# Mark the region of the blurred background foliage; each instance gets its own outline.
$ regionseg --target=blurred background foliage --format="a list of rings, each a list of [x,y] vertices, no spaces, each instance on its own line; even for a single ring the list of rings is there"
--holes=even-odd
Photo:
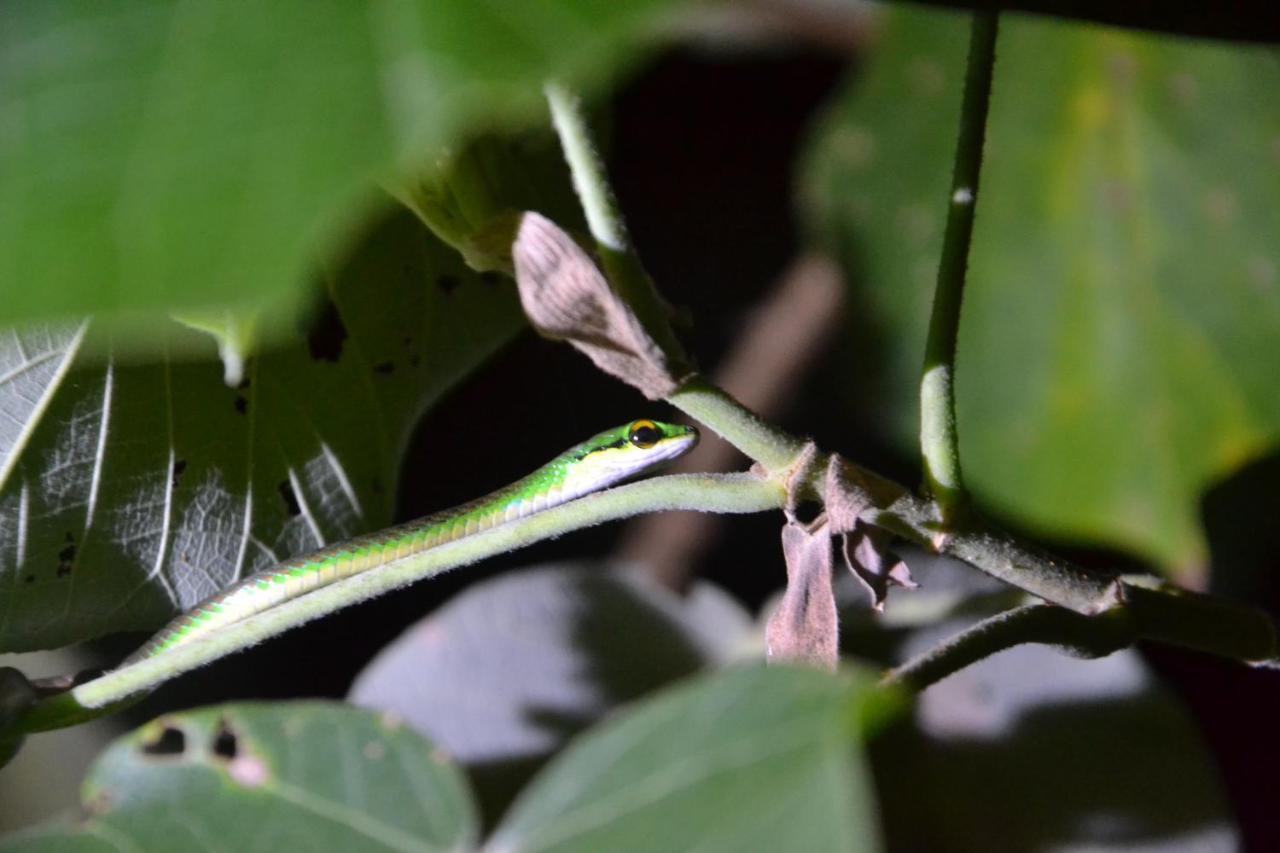
[[[1280,212],[1274,202],[1280,192],[1280,66],[1272,49],[1204,43],[1044,19],[1010,17],[1001,28],[979,203],[958,352],[958,413],[964,465],[972,488],[1000,512],[1046,535],[1097,542],[1132,551],[1195,584],[1203,582],[1207,553],[1197,513],[1199,496],[1209,484],[1264,454],[1280,434],[1280,399],[1273,387],[1280,370],[1280,243]],[[909,449],[919,432],[915,392],[946,213],[945,208],[967,44],[967,17],[904,6],[887,17],[876,54],[829,108],[806,158],[802,204],[816,231],[859,276],[859,288],[885,367],[865,405],[879,407],[892,440]]]
[[[542,112],[540,81],[559,74],[594,82],[593,91],[627,67],[662,0],[618,4],[593,0],[565,0],[538,6],[505,3],[487,7],[460,0],[363,5],[299,0],[268,4],[155,2],[106,4],[69,2],[7,4],[1,12],[0,183],[4,187],[0,258],[5,285],[1,322],[147,309],[226,308],[249,310],[272,305],[302,285],[315,252],[328,253],[367,213],[366,203],[377,180],[399,181],[441,158],[479,126],[520,127],[539,120]]]
[[[293,550],[307,543],[298,495],[323,531],[354,523],[326,479],[306,480],[317,439],[365,474],[350,487],[369,527],[455,504],[510,480],[570,441],[641,413],[642,401],[559,347],[520,333],[500,248],[504,212],[533,206],[580,230],[542,104],[541,80],[561,75],[598,105],[598,132],[639,250],[703,366],[715,367],[796,259],[818,250],[838,259],[846,282],[836,330],[792,343],[821,357],[775,395],[777,422],[914,485],[916,378],[945,211],[968,19],[954,9],[820,0],[718,4],[568,0],[536,4],[455,2],[211,4],[163,0],[115,5],[67,1],[0,6],[0,323],[12,326],[0,388],[21,414],[0,436],[0,508],[11,531],[20,508],[45,495],[43,550],[3,552],[0,609],[40,628],[6,636],[9,651],[155,624],[176,601],[158,586],[182,552],[141,547],[86,568],[105,597],[67,591],[62,528],[86,529],[86,490],[97,487],[160,541],[171,521],[198,543],[220,513],[193,473],[222,470],[228,506],[252,493],[237,460],[235,362],[314,404],[324,428],[298,436],[299,405],[253,406],[279,468],[256,492]],[[989,135],[959,355],[959,418],[966,473],[980,500],[1010,525],[1098,565],[1154,568],[1280,609],[1274,522],[1280,326],[1280,84],[1274,30],[1247,8],[1214,15],[1034,0],[1015,5],[1060,17],[1003,15]],[[869,746],[887,849],[1011,850],[1045,842],[1231,849],[1239,837],[1256,850],[1280,843],[1256,758],[1280,749],[1263,710],[1278,701],[1273,682],[1168,652],[1113,659],[1081,683],[1053,659],[1004,657],[949,694],[950,716],[925,708]],[[617,549],[617,533],[596,530],[358,607],[166,686],[131,718],[223,699],[342,696],[369,659],[416,619],[473,583],[528,562]],[[818,729],[853,757],[826,765],[806,741],[784,756],[803,786],[836,774],[849,812],[815,794],[787,811],[847,849],[876,849],[878,831],[848,832],[847,815],[876,813],[860,769],[863,731],[837,725],[861,682],[813,690]],[[754,610],[784,579],[772,521],[722,519],[703,532],[694,569]],[[945,595],[891,600],[889,621],[852,631],[857,653],[885,664],[910,647],[907,627],[951,628],[984,590],[933,582]],[[101,399],[108,363],[125,420],[118,478],[65,477],[87,440],[72,430]],[[36,386],[19,342],[43,321],[75,322],[89,313],[95,341]],[[570,685],[619,671],[619,648],[641,660],[653,619],[638,618],[629,643],[565,628]],[[551,718],[524,696],[492,695],[553,734],[555,747],[642,690],[600,694]],[[1002,809],[1046,816],[994,841],[983,829],[984,782],[1010,772],[1025,782],[998,788]],[[553,818],[587,798],[554,769],[519,815]],[[1143,801],[1141,772],[1099,796],[1097,768],[1142,768],[1175,754],[1156,774],[1173,783]],[[147,409],[127,390],[129,374],[183,378]],[[404,438],[386,458],[366,458],[370,417]],[[463,684],[413,686],[418,704],[467,697]],[[503,672],[533,671],[544,659],[504,644]],[[646,690],[717,658],[644,670]],[[175,402],[193,430],[152,448]],[[0,772],[0,803],[12,786],[41,790],[29,767]],[[956,762],[975,772],[950,774],[965,796],[919,781]],[[565,760],[607,771],[608,740]],[[433,631],[445,650],[473,649],[476,632]],[[430,306],[408,346],[398,330],[425,297]],[[704,701],[749,704],[730,677]],[[1150,678],[1154,667],[1188,704],[1199,727]],[[133,646],[132,637],[94,647],[106,664]],[[574,609],[601,606],[597,596],[566,583]],[[167,489],[198,510],[183,516],[155,497]],[[484,799],[490,760],[465,767]],[[692,814],[736,795],[713,784]],[[111,773],[132,755],[119,745],[95,773]],[[351,406],[355,394],[393,400],[389,410]],[[1037,760],[1010,770],[999,758],[1014,749]],[[42,799],[49,811],[73,802],[64,788]],[[396,354],[350,360],[357,344]],[[683,710],[655,738],[680,732]],[[486,827],[500,814],[480,802]]]

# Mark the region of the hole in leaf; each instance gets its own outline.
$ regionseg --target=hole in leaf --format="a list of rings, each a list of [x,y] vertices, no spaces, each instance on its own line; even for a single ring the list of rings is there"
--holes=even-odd
[[[219,724],[214,736],[211,749],[214,755],[224,760],[231,761],[237,757],[238,751],[238,738],[236,734],[231,728],[225,718],[219,720]]]
[[[185,751],[185,735],[183,731],[173,726],[164,726],[157,737],[141,746],[144,754],[157,756],[174,755],[182,755]]]
[[[286,506],[288,512],[290,516],[298,516],[301,511],[300,505],[291,483],[287,480],[279,482],[278,489],[279,493]]]
[[[61,578],[68,575],[72,572],[76,555],[76,546],[74,542],[70,542],[58,552],[58,558],[57,577]]]
[[[335,362],[340,359],[348,333],[335,303],[326,295],[305,331],[310,355],[313,360]]]
[[[58,556],[59,562],[56,574],[58,578],[66,577],[71,573],[74,567],[76,553],[75,536],[68,530],[65,534],[66,546],[59,551]],[[30,582],[35,580],[34,575],[30,575],[25,579]]]
[[[237,395],[234,402],[234,406],[237,412],[242,415],[247,413],[248,405],[248,401],[246,397],[242,395]]]
[[[177,489],[187,466],[186,460],[182,459],[175,459],[172,468],[172,485],[175,490]]]

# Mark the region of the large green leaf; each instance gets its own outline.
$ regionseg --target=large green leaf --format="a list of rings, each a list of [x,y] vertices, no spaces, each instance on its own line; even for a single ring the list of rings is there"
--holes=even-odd
[[[373,223],[348,260],[322,278],[323,303],[279,344],[249,359],[239,388],[227,387],[212,337],[170,321],[154,330],[178,356],[142,363],[108,355],[118,343],[111,332],[91,324],[0,333],[0,651],[24,650],[61,644],[119,630],[150,628],[242,576],[293,554],[390,523],[403,444],[422,409],[523,325],[513,288],[491,276],[478,276],[404,209]]]
[[[1280,63],[1271,49],[1207,43],[1006,15],[1002,21],[981,193],[959,345],[958,411],[964,466],[971,485],[999,511],[1052,535],[1083,538],[1128,548],[1171,569],[1194,570],[1205,559],[1196,502],[1207,485],[1262,451],[1280,435],[1280,346],[1280,179],[1276,143],[1280,136]],[[883,43],[828,116],[805,166],[804,201],[812,222],[853,268],[886,362],[882,403],[903,448],[916,446],[917,381],[945,217],[967,39],[967,16],[903,7],[887,10]]]
[[[299,281],[312,249],[345,232],[372,180],[417,171],[475,125],[527,120],[542,113],[541,84],[548,76],[565,75],[597,86],[633,54],[634,37],[669,0],[552,0],[536,3],[477,3],[472,0],[387,0],[371,4],[329,0],[276,0],[266,3],[205,2],[201,0],[47,0],[0,5],[0,325],[30,317],[77,316],[111,310],[264,304]]]
[[[861,742],[868,718],[883,711],[888,700],[866,675],[831,675],[803,669],[754,667],[729,671],[674,689],[589,732],[531,783],[494,834],[488,849],[507,851],[795,850],[870,851],[881,849],[873,797],[862,759]]]
[[[0,840],[2,851],[94,850],[167,851],[180,850],[291,851],[313,850],[408,851],[459,850],[473,846],[478,827],[470,797],[460,773],[418,734],[391,719],[340,705],[313,702],[287,705],[229,705],[161,718],[116,741],[99,760],[82,787],[83,815]]]

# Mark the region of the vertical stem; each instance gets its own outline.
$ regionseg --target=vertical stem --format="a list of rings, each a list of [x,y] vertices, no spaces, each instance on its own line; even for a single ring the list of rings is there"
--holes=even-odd
[[[553,123],[569,165],[574,186],[584,210],[591,233],[601,248],[621,253],[630,252],[631,248],[625,224],[605,174],[602,161],[593,144],[582,113],[580,99],[558,83],[547,83],[545,93],[550,107]]]
[[[659,296],[631,244],[624,220],[605,173],[603,162],[592,140],[579,97],[555,82],[546,84],[545,91],[556,132],[560,140],[575,188],[597,247],[602,267],[611,286],[636,315],[644,328],[664,353],[674,374],[681,377],[688,369],[686,356],[668,321],[666,306]]]
[[[921,379],[921,445],[927,485],[947,521],[954,518],[966,499],[961,472],[955,411],[955,361],[961,306],[977,196],[991,85],[998,20],[998,12],[975,12],[972,19],[970,43],[948,214]]]

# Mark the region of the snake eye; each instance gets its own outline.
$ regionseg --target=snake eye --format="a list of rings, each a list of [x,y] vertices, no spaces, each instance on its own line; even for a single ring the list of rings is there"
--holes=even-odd
[[[639,449],[647,449],[654,446],[661,439],[661,434],[655,423],[649,420],[639,420],[632,423],[628,430],[628,441]]]

